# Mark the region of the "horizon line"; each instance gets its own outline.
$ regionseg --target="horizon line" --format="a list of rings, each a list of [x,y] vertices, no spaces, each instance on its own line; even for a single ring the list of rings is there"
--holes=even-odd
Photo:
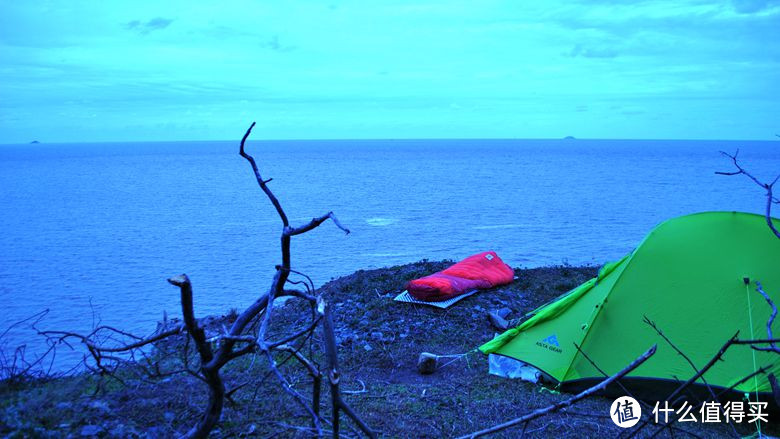
[[[770,138],[766,139],[727,139],[705,138],[584,138],[573,136],[567,137],[389,137],[385,138],[377,137],[331,138],[281,138],[247,139],[248,142],[290,142],[313,141],[440,141],[467,140],[483,140],[487,141],[506,140],[540,140],[597,141],[696,141],[751,142],[770,142],[775,140]],[[169,140],[98,140],[76,141],[42,141],[36,140],[25,142],[0,143],[0,146],[47,145],[92,144],[141,143],[175,143],[196,142],[200,143],[213,142],[240,142],[240,137],[233,139],[191,139]],[[780,138],[780,133],[774,135]]]

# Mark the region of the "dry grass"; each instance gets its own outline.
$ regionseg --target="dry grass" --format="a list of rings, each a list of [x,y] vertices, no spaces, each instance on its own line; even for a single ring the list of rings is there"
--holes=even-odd
[[[333,307],[342,372],[342,390],[355,390],[344,398],[374,428],[387,437],[450,437],[490,426],[568,397],[522,381],[498,378],[487,374],[487,357],[474,353],[424,377],[416,372],[416,359],[422,351],[444,354],[466,353],[494,336],[485,312],[504,307],[512,309],[511,319],[520,316],[595,275],[597,268],[563,266],[515,270],[518,278],[513,284],[471,296],[448,310],[392,302],[393,298],[408,280],[443,269],[452,262],[424,262],[361,272],[326,283],[320,290]],[[152,384],[132,379],[130,370],[122,373],[131,385],[125,387],[114,383],[93,396],[98,377],[80,376],[0,389],[0,434],[15,436],[61,437],[95,431],[98,436],[137,437],[172,437],[192,426],[204,404],[205,387],[192,377],[180,376]],[[261,359],[247,358],[225,370],[227,386],[249,383],[234,394],[235,404],[228,404],[215,437],[307,436],[308,417],[282,390]],[[527,429],[536,437],[613,437],[621,432],[608,418],[609,398],[591,398],[566,411],[532,422]],[[303,304],[288,302],[276,314],[274,331],[280,334],[302,324],[299,318],[306,310]],[[305,372],[292,361],[281,366],[299,392],[310,396],[310,382]],[[702,437],[721,437],[727,433],[724,426],[695,424],[685,427]],[[520,430],[508,430],[504,437],[517,437]],[[315,336],[312,356],[317,359],[318,340]],[[344,433],[355,435],[346,419]],[[323,388],[323,402],[328,401],[327,389]],[[286,357],[280,354],[276,361],[283,362]]]

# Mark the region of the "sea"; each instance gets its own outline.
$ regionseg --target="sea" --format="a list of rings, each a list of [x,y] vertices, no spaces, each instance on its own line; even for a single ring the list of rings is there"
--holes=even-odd
[[[714,171],[733,171],[735,165],[719,151],[739,152],[740,163],[760,179],[771,182],[780,172],[780,141],[439,139],[435,140],[319,140],[249,141],[247,147],[294,226],[331,211],[351,233],[347,235],[329,222],[292,240],[292,268],[310,276],[316,286],[352,272],[424,260],[459,259],[491,249],[514,268],[565,264],[600,265],[629,253],[655,225],[669,218],[697,212],[720,210],[765,213],[766,191],[744,176],[717,176]],[[142,335],[151,333],[163,316],[180,316],[179,291],[165,279],[185,272],[193,282],[196,316],[224,313],[233,308],[242,309],[268,290],[276,264],[280,263],[281,220],[258,185],[247,161],[238,155],[238,141],[95,143],[0,145],[0,344],[6,361],[22,344],[30,357],[44,348],[43,340],[26,324],[14,324],[47,309],[39,329],[85,332],[102,323]],[[77,364],[81,354],[60,349],[55,369]]]

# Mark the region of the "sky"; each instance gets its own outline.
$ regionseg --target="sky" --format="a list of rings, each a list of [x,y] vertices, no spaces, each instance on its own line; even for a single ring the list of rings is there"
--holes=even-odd
[[[207,140],[238,140],[250,122],[257,120],[255,139],[378,138],[560,138],[731,139],[776,139],[780,121],[780,0],[690,1],[551,0],[537,1],[364,1],[83,1],[0,0],[0,143]]]

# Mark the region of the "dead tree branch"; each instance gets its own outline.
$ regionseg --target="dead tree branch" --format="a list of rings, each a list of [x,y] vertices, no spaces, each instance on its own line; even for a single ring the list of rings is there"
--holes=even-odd
[[[583,391],[569,399],[562,401],[541,409],[536,410],[528,414],[501,424],[463,436],[460,438],[475,438],[498,432],[519,424],[527,425],[529,421],[570,406],[580,400],[586,398],[603,390],[612,383],[620,379],[635,369],[656,353],[656,346],[654,345],[638,357],[622,370],[594,386]]]
[[[778,308],[765,291],[764,291],[760,281],[756,281],[756,291],[760,293],[772,310],[772,312],[766,324],[767,338],[770,340],[774,339],[772,328],[772,325],[778,313]],[[761,351],[771,351],[780,354],[780,349],[774,342],[770,342],[768,347],[761,347],[755,346],[754,349]]]
[[[358,417],[347,403],[343,400],[340,390],[340,375],[338,365],[338,361],[336,343],[331,314],[329,308],[325,307],[324,314],[325,314],[322,327],[325,350],[327,361],[327,376],[330,384],[331,390],[333,414],[332,425],[334,438],[338,438],[339,428],[339,412],[342,411],[354,421],[365,434],[372,438],[376,438],[376,433],[367,426],[363,420]]]
[[[21,382],[33,378],[50,377],[55,355],[55,346],[50,344],[44,352],[38,354],[32,358],[28,357],[25,344],[14,347],[11,355],[6,355],[8,345],[6,336],[15,328],[26,327],[35,330],[36,325],[44,319],[50,310],[46,309],[9,325],[0,335],[0,382],[11,384]],[[43,365],[48,361],[48,366]]]
[[[254,157],[246,152],[245,143],[256,123],[252,123],[241,140],[239,154],[249,162],[259,186],[273,206],[282,223],[280,240],[281,262],[277,267],[269,290],[235,317],[229,329],[224,326],[216,334],[207,334],[206,330],[213,331],[195,317],[192,288],[189,278],[183,274],[171,278],[167,281],[180,289],[183,323],[174,325],[165,324],[149,337],[139,337],[112,327],[100,326],[85,335],[63,331],[39,331],[54,346],[62,344],[72,347],[70,340],[79,340],[89,353],[84,362],[90,370],[120,380],[116,373],[121,365],[130,364],[138,353],[143,359],[146,373],[151,377],[158,377],[173,373],[186,373],[196,377],[208,386],[208,402],[201,418],[186,434],[186,438],[206,438],[219,421],[224,407],[225,398],[232,402],[233,393],[246,386],[248,382],[234,386],[227,392],[220,370],[231,361],[246,355],[259,354],[268,360],[269,374],[275,375],[285,391],[308,413],[312,420],[312,431],[320,437],[323,433],[320,405],[322,375],[327,375],[331,385],[333,424],[333,436],[338,437],[338,420],[340,411],[346,413],[364,433],[373,439],[376,435],[354,411],[343,401],[339,388],[339,374],[336,345],[332,322],[325,300],[314,292],[314,285],[310,278],[291,268],[291,238],[313,230],[329,219],[348,235],[349,230],[343,226],[332,212],[313,218],[306,224],[296,227],[290,225],[288,217],[281,204],[268,185],[271,180],[262,177]],[[269,330],[272,325],[275,298],[290,296],[309,302],[311,310],[311,321],[303,327],[270,341]],[[313,382],[312,397],[310,401],[293,388],[280,369],[274,355],[275,351],[286,352],[307,370]],[[182,367],[173,371],[162,371],[160,364],[147,355],[143,348],[154,348],[159,351],[167,340],[178,335],[185,337],[178,347]],[[299,351],[308,342],[311,348],[312,336],[318,326],[322,327],[327,363],[327,373],[322,372],[317,364]],[[303,276],[306,281],[290,281],[291,273]],[[305,292],[289,288],[288,284],[305,286]],[[190,341],[194,345],[197,359],[191,358]],[[127,360],[115,355],[120,353],[130,355]],[[190,367],[191,361],[198,364],[197,370]],[[297,348],[290,345],[297,341],[301,341]],[[87,363],[87,358],[91,358],[94,366]]]
[[[647,316],[643,316],[643,322],[647,324],[674,350],[682,357],[686,360],[686,361],[691,367],[695,373],[700,372],[696,366],[690,358],[670,340],[656,324],[654,321],[650,320]],[[715,397],[715,394],[713,390],[702,375],[702,381],[708,390],[711,396]]]
[[[192,291],[192,287],[189,278],[183,274],[169,279],[170,283],[180,288],[182,313],[187,330],[195,345],[200,357],[202,365],[208,364],[214,357],[213,351],[206,339],[204,330],[199,325],[194,316]],[[209,388],[209,402],[203,418],[187,433],[187,437],[206,437],[218,422],[224,405],[225,393],[225,387],[218,370],[201,367],[201,372]]]
[[[730,339],[726,341],[716,354],[700,369],[690,378],[681,384],[669,395],[664,399],[667,401],[673,401],[687,389],[694,384],[716,364],[721,360],[723,356],[730,347],[736,345],[749,345],[755,350],[758,345],[778,343],[780,340],[774,339],[761,339],[741,340],[738,338],[739,332],[737,331]],[[727,392],[732,390],[749,379],[766,372],[766,368],[762,367],[733,385],[729,388],[715,395],[715,400]],[[648,419],[643,422],[626,437],[630,438],[635,436],[647,426],[651,421]],[[675,421],[673,421],[661,427],[661,431],[666,428]]]
[[[636,397],[635,395],[622,384],[620,380],[616,380],[614,383],[619,386],[626,396],[629,396],[633,398],[642,406],[650,412],[652,411],[652,407],[641,399]],[[602,369],[582,350],[580,346],[574,343],[574,345],[579,353],[600,373],[606,378],[610,376]],[[693,437],[699,437],[688,430],[677,427],[669,427],[675,431],[679,431],[692,436]],[[564,413],[579,415],[577,413],[567,409]],[[604,416],[610,418],[608,415],[593,415],[599,417]],[[739,383],[735,385],[742,384]]]
[[[766,183],[762,182],[751,173],[749,172],[740,165],[737,157],[739,152],[738,150],[732,155],[721,150],[721,154],[731,159],[737,171],[727,172],[717,171],[716,174],[729,176],[740,175],[744,175],[766,191],[767,203],[766,201],[765,214],[766,222],[771,231],[775,234],[776,237],[780,238],[780,232],[775,226],[772,220],[771,211],[773,204],[780,204],[780,200],[773,195],[773,188],[775,184],[780,178],[780,174],[770,183]]]
[[[643,316],[643,321],[656,331],[656,332],[675,352],[686,360],[695,373],[699,374],[699,370],[688,355],[687,355],[671,341],[657,325],[654,321],[650,320],[647,316]],[[718,397],[712,388],[702,374],[700,379],[713,399],[713,401],[717,401]],[[735,437],[740,437],[734,426],[728,417],[726,421],[730,427]]]

